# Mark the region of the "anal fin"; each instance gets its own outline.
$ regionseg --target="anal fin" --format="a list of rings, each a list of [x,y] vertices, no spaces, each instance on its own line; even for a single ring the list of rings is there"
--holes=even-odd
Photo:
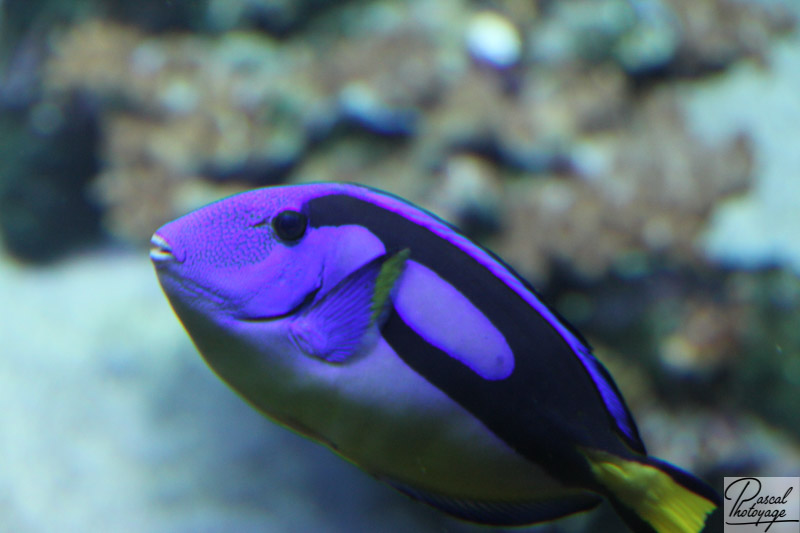
[[[599,496],[586,492],[578,492],[574,494],[545,499],[529,501],[480,501],[437,494],[414,488],[399,482],[387,481],[391,486],[411,497],[459,519],[485,525],[502,526],[520,526],[553,520],[572,514],[589,510],[597,506],[602,500]]]

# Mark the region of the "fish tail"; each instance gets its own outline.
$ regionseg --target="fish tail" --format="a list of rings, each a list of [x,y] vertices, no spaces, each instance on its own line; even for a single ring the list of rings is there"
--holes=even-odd
[[[710,516],[720,505],[721,501],[718,494],[704,482],[672,465],[651,457],[628,459],[596,450],[583,450],[596,481],[600,484],[615,509],[633,531],[644,533],[697,533],[711,529],[708,523]]]

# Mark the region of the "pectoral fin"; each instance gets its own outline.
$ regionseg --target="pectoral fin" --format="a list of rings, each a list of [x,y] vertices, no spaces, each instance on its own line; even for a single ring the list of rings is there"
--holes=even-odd
[[[309,355],[332,362],[341,362],[354,355],[373,332],[377,332],[390,307],[392,290],[403,271],[406,260],[411,252],[407,248],[394,254],[384,254],[365,264],[344,278],[292,322],[290,328],[291,336],[299,348]]]

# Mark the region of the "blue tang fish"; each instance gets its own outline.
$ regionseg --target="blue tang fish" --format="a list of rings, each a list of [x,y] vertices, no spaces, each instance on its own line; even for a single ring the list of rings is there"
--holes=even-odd
[[[201,208],[161,227],[153,237],[151,255],[161,284],[175,312],[210,367],[251,405],[277,422],[325,445],[371,474],[412,497],[459,518],[479,523],[512,526],[546,521],[594,508],[605,497],[634,532],[700,532],[719,503],[718,495],[703,482],[676,467],[647,455],[635,423],[612,379],[580,334],[539,299],[535,291],[508,265],[434,215],[390,194],[359,185],[327,183],[264,188],[242,193]]]

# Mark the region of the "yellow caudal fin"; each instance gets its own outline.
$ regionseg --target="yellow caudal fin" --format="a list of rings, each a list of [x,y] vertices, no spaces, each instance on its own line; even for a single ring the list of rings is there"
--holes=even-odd
[[[719,506],[719,496],[703,482],[667,463],[648,457],[642,457],[641,461],[625,459],[605,452],[594,450],[583,450],[596,480],[605,489],[615,507],[634,530],[653,530],[659,533],[698,533],[704,530],[708,516]]]

